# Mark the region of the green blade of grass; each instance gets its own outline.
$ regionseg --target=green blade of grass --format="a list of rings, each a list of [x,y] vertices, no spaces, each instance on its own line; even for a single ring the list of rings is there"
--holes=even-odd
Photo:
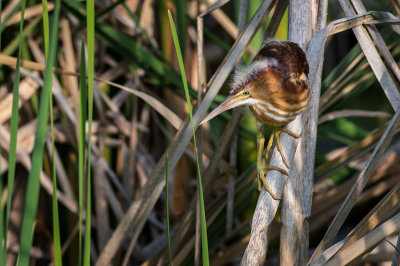
[[[56,168],[54,155],[55,149],[54,134],[53,109],[52,94],[51,92],[49,98],[50,116],[51,138],[51,149],[52,171],[53,190],[52,199],[52,210],[53,228],[54,250],[54,261],[56,266],[62,266],[61,245],[59,224],[59,217],[57,195],[57,191]],[[49,24],[47,6],[47,0],[42,0],[42,6],[43,28],[44,43],[45,49],[45,53],[46,59],[48,55],[49,39]]]
[[[78,194],[79,216],[79,242],[78,261],[78,265],[82,265],[82,235],[83,205],[83,196],[84,176],[85,154],[85,132],[86,110],[87,106],[86,103],[87,99],[86,94],[86,75],[85,52],[85,39],[82,40],[81,51],[80,78],[79,79],[80,94],[79,117],[79,133],[78,146],[79,144],[78,159],[79,168],[78,177]]]
[[[17,265],[22,266],[29,265],[30,254],[32,243],[34,222],[36,215],[40,184],[40,173],[42,168],[43,162],[44,147],[47,128],[48,113],[49,107],[49,98],[51,93],[52,81],[52,70],[55,60],[57,45],[57,37],[60,6],[60,0],[56,0],[53,17],[49,48],[49,53],[46,59],[46,63],[44,83],[40,104],[35,138],[35,142],[32,154],[32,166],[29,174],[22,225],[20,239],[20,249],[19,251]]]
[[[49,21],[47,7],[47,0],[42,0],[42,9],[43,27],[44,44],[45,50],[45,54],[47,58],[48,53],[49,37]]]
[[[0,204],[0,259],[1,257],[0,262],[3,265],[5,265],[6,261],[6,247],[5,236],[6,234],[4,220],[4,211],[3,204]],[[3,181],[1,172],[1,168],[2,166],[0,162],[0,198],[2,198],[3,194]],[[0,14],[1,12],[1,7],[0,9]],[[1,6],[1,2],[0,4]]]
[[[0,15],[2,11],[2,3],[0,0]],[[1,46],[2,48],[1,43],[1,39],[2,41],[1,36],[1,30],[0,32],[0,52],[1,50]],[[0,25],[2,25],[1,15],[0,18]]]
[[[52,161],[52,178],[53,184],[52,207],[53,228],[54,248],[54,261],[56,266],[62,266],[61,243],[60,237],[59,216],[57,196],[57,185],[56,172],[55,157],[54,159],[55,153],[54,133],[53,114],[53,109],[52,94],[49,98],[50,112],[51,136],[52,153],[51,157]]]
[[[182,57],[186,56],[185,55],[185,38],[186,40],[185,27],[185,0],[174,0],[176,10],[177,28],[177,34],[179,43],[181,50]]]
[[[54,133],[53,116],[53,111],[52,94],[49,98],[50,104],[50,115],[51,131],[52,153],[52,178],[53,184],[52,207],[53,228],[54,248],[54,261],[56,266],[62,266],[61,244],[60,233],[59,220],[59,216],[57,196],[57,185],[56,172],[55,157],[54,159],[55,153]]]
[[[8,185],[8,190],[5,221],[4,224],[4,228],[2,227],[4,230],[2,241],[2,250],[0,255],[1,259],[0,264],[5,265],[6,261],[7,245],[7,234],[10,215],[12,198],[14,184],[16,161],[17,134],[18,132],[18,121],[19,113],[18,109],[19,97],[20,71],[20,62],[21,58],[22,42],[23,38],[20,36],[18,43],[18,50],[17,61],[14,79],[13,93],[12,110],[10,125],[10,133],[9,156]],[[21,5],[21,18],[19,35],[22,36],[23,34],[23,20],[26,3],[26,0],[22,0]]]
[[[6,231],[4,223],[4,211],[3,204],[0,204],[0,258],[1,258],[0,262],[5,265],[6,251],[6,245],[5,236],[7,231]],[[0,165],[0,198],[3,198],[3,181],[1,173],[1,163]],[[0,0],[0,13],[1,15],[2,8],[2,3]],[[0,52],[1,50],[1,30],[0,32]],[[0,17],[0,26],[2,23],[1,16]]]
[[[169,213],[169,204],[168,183],[168,153],[166,156],[166,183],[165,187],[166,193],[166,214],[167,232],[168,243],[169,261],[169,265],[172,266],[172,253],[171,249],[170,232]]]
[[[198,175],[198,188],[200,208],[202,244],[202,249],[203,265],[209,265],[208,245],[207,236],[207,227],[206,223],[204,203],[202,187],[202,183],[200,169],[197,146],[196,142],[195,133],[193,122],[192,111],[187,81],[182,56],[176,31],[172,17],[170,11],[168,11],[169,20],[173,38],[178,60],[185,92],[186,99],[190,118],[193,136],[193,141],[195,149],[196,160]]]
[[[92,118],[93,114],[93,91],[94,69],[94,45],[95,25],[95,21],[94,0],[88,0],[86,5],[87,15],[87,33],[88,55],[88,144],[87,149],[88,153],[87,164],[87,171],[86,194],[86,210],[85,233],[84,260],[83,266],[89,266],[90,264],[91,223],[91,169],[90,165],[91,145]]]

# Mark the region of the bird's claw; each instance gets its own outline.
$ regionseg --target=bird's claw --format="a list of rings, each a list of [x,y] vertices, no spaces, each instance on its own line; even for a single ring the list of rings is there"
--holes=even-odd
[[[257,171],[258,173],[258,188],[260,192],[261,190],[263,185],[266,190],[267,191],[268,191],[274,200],[280,200],[280,198],[274,194],[268,184],[265,177],[268,172],[272,170],[274,170],[278,171],[282,174],[287,176],[288,175],[287,171],[281,168],[274,166],[266,166],[268,167],[258,169]]]
[[[289,165],[284,155],[282,147],[280,141],[280,134],[283,132],[293,137],[294,138],[298,138],[301,136],[298,134],[294,133],[291,131],[287,129],[282,127],[274,132],[272,136],[275,138],[275,141],[279,152],[281,156],[283,162],[288,169],[289,167]],[[271,146],[270,144],[269,146]]]
[[[300,138],[300,134],[295,133],[291,131],[286,128],[281,128],[280,131],[285,133],[293,137],[294,138]]]

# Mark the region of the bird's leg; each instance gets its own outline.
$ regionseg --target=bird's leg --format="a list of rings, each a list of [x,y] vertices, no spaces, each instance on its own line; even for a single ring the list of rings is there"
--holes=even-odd
[[[268,171],[275,170],[280,172],[285,175],[287,175],[286,171],[278,167],[274,166],[266,166],[265,168],[263,161],[263,155],[264,145],[265,139],[262,130],[262,123],[257,121],[256,123],[257,125],[257,166],[258,184],[258,188],[261,192],[262,185],[264,185],[264,188],[269,192],[273,199],[278,200],[279,198],[273,193],[268,184],[266,180],[265,176]],[[273,138],[269,140],[267,151],[268,152],[272,145],[272,142]]]
[[[280,141],[280,134],[283,132],[295,138],[299,138],[301,136],[298,134],[294,133],[289,130],[285,128],[281,127],[282,128],[276,129],[274,130],[273,135],[275,139],[277,146],[282,158],[283,163],[289,168],[289,166],[286,159],[285,158],[284,153],[283,155],[283,150]]]
[[[271,134],[267,145],[266,152],[266,160],[267,164],[269,164],[270,158],[269,159],[270,150],[271,150],[274,138],[274,134]]]
[[[262,130],[262,124],[260,125],[258,124],[259,122],[257,121],[257,165],[258,185],[258,190],[261,191],[261,181],[263,177],[265,180],[265,176],[263,176],[264,171],[263,156],[264,145],[265,139]],[[267,184],[268,190],[270,190],[268,185]]]

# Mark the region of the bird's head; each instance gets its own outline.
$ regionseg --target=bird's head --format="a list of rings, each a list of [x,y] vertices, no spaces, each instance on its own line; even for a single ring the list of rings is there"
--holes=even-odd
[[[302,110],[308,102],[308,83],[307,78],[308,70],[308,66],[305,54],[297,44],[290,42],[281,42],[273,41],[265,44],[256,56],[252,63],[246,69],[236,71],[233,77],[232,90],[226,99],[202,120],[200,124],[204,123],[225,111],[239,106],[248,105],[252,108],[256,105],[267,105],[267,109],[275,111],[279,108],[286,108],[282,111],[278,110],[278,115],[288,111],[292,114],[296,114],[296,110],[292,111],[292,107]],[[269,114],[256,114],[256,118],[261,118],[260,115],[265,116]]]
[[[266,101],[269,96],[277,89],[278,83],[278,77],[275,71],[272,71],[278,64],[277,60],[273,58],[265,58],[253,61],[251,65],[245,69],[236,71],[233,76],[232,89],[226,99],[219,105],[201,121],[201,124],[206,122],[223,112],[236,107],[244,105],[248,105],[250,106],[258,102]]]
[[[200,124],[202,124],[210,120],[221,113],[230,109],[243,105],[247,105],[251,104],[253,98],[251,93],[252,89],[251,87],[247,88],[248,87],[244,87],[239,90],[233,90],[226,99],[202,120]]]

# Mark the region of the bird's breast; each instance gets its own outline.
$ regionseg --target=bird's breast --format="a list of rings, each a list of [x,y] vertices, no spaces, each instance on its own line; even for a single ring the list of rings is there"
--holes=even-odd
[[[265,124],[276,126],[282,126],[287,124],[295,119],[297,115],[298,115],[305,110],[308,101],[307,102],[299,103],[295,103],[291,105],[287,105],[284,107],[273,102],[264,102],[260,101],[250,106],[250,108],[257,120]]]

